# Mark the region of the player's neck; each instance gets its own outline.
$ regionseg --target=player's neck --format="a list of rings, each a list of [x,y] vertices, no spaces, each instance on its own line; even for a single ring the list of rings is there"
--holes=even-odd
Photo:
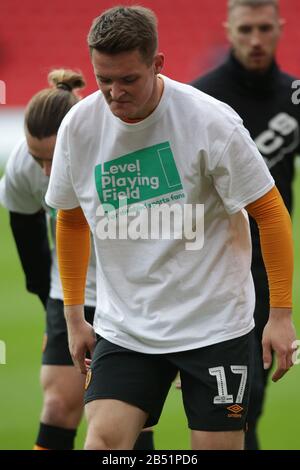
[[[156,80],[155,89],[152,97],[149,103],[149,109],[146,108],[146,109],[141,117],[138,116],[134,118],[128,118],[126,117],[121,119],[125,122],[133,124],[141,121],[145,119],[150,115],[152,114],[159,104],[164,90],[164,82],[161,76],[157,75]]]

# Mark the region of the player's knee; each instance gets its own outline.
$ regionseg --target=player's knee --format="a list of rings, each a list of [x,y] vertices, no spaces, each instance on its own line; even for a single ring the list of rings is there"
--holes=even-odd
[[[58,393],[53,392],[45,393],[44,403],[43,410],[43,421],[55,425],[63,425],[71,419],[74,415],[79,413],[79,407],[81,410],[82,405],[63,395]]]
[[[86,440],[84,447],[85,450],[103,450],[126,449],[121,445],[121,441],[118,437],[111,434],[109,435],[105,430],[101,431],[99,430],[95,431],[95,430],[92,431],[90,430],[87,435]]]
[[[88,430],[84,447],[86,451],[87,450],[129,450],[133,448],[135,440],[131,442],[131,438],[128,433],[124,434],[120,429],[113,428],[107,423],[103,425],[100,424],[99,421],[91,420],[88,426]]]
[[[87,437],[84,447],[84,450],[111,450],[112,448],[104,439],[98,436],[97,439],[95,436],[92,438]]]

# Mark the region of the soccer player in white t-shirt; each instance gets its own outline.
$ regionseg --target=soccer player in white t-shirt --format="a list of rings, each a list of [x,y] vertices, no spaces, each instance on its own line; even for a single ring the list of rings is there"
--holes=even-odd
[[[0,183],[0,202],[9,210],[11,226],[26,279],[27,290],[39,296],[46,310],[46,329],[43,350],[41,373],[41,383],[43,390],[43,405],[38,435],[34,449],[72,449],[78,424],[82,416],[84,384],[80,375],[73,365],[68,349],[67,331],[63,315],[62,293],[57,264],[55,236],[56,211],[45,204],[44,198],[48,186],[52,160],[58,128],[64,116],[79,99],[72,90],[82,88],[85,84],[82,75],[70,70],[60,69],[50,72],[48,79],[51,88],[43,89],[31,99],[26,109],[25,118],[25,128],[26,138],[15,147],[7,162],[5,174]],[[95,263],[92,262],[88,278],[86,293],[86,318],[92,323],[96,304],[95,285]],[[48,243],[47,224],[52,235],[53,248],[51,251]]]
[[[44,199],[48,185],[57,132],[62,119],[72,106],[78,102],[77,90],[85,85],[82,75],[71,70],[60,69],[51,71],[48,78],[51,87],[40,91],[30,101],[27,107],[25,117],[25,126],[26,138],[16,146],[9,158],[4,176],[0,183],[0,203],[9,210],[11,226],[26,279],[27,290],[39,296],[46,310],[46,328],[42,359],[41,378],[44,400],[39,430],[34,449],[39,450],[73,449],[77,427],[83,411],[84,377],[74,368],[68,345],[67,329],[63,312],[63,299],[57,264],[55,235],[56,211],[45,203]],[[85,295],[85,318],[92,325],[96,302],[96,263],[93,251],[90,258]],[[153,449],[153,432],[148,430],[139,436],[135,449]],[[45,215],[52,235],[53,248],[50,252],[48,240],[48,232]]]
[[[250,386],[254,297],[251,273],[251,244],[247,211],[257,220],[270,286],[271,301],[270,318],[264,333],[263,343],[265,367],[270,367],[272,348],[277,353],[278,364],[272,380],[279,380],[291,366],[295,333],[291,318],[291,299],[293,260],[290,219],[264,161],[237,114],[228,106],[189,86],[174,81],[160,74],[164,63],[164,55],[158,52],[156,18],[151,10],[140,7],[116,7],[106,11],[93,22],[88,38],[92,63],[100,90],[84,99],[69,112],[60,127],[46,201],[59,210],[57,229],[61,278],[63,282],[65,311],[73,360],[83,373],[87,373],[85,402],[88,421],[85,449],[131,449],[141,429],[158,421],[170,385],[179,368],[181,379],[183,400],[192,436],[192,449],[243,449]],[[85,274],[89,253],[89,230],[93,234],[97,260],[97,302],[94,326],[97,336],[96,346],[93,329],[83,318]],[[85,352],[95,347],[92,362],[85,360]]]

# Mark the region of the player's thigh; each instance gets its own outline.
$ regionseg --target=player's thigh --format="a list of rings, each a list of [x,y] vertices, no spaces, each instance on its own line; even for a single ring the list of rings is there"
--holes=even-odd
[[[85,399],[85,404],[98,400],[108,399],[126,403],[143,411],[148,417],[144,427],[152,426],[158,422],[164,403],[173,379],[174,379],[177,371],[175,367],[162,357],[162,355],[145,354],[129,350],[113,344],[104,339],[98,339],[92,360],[91,368],[88,374],[87,379]]]
[[[243,430],[231,431],[223,431],[215,432],[203,431],[199,431],[193,430],[191,433],[191,446],[193,450],[244,450],[244,440],[245,438]]]
[[[55,399],[59,400],[60,398],[71,406],[83,406],[84,389],[85,377],[73,366],[61,366],[43,365],[41,369],[41,383],[45,394],[51,395]]]
[[[117,400],[105,399],[90,401],[86,406],[86,415],[88,423],[88,430],[85,447],[89,449],[132,449],[138,436],[143,428],[149,414],[135,406],[128,403]]]

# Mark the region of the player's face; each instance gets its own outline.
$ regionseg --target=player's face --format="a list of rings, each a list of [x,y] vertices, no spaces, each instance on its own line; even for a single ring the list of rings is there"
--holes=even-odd
[[[27,132],[26,137],[28,149],[30,154],[34,159],[41,167],[43,171],[46,176],[50,176],[53,156],[56,139],[56,135],[51,136],[40,139],[33,137]]]
[[[234,8],[231,14],[227,25],[228,37],[233,49],[235,56],[247,70],[263,72],[269,67],[275,55],[277,44],[281,34],[282,27],[284,22],[278,17],[278,13],[274,6],[270,5],[257,6],[259,7],[241,6]]]
[[[96,78],[99,88],[103,94],[108,105],[112,113],[120,119],[142,119],[146,117],[155,109],[159,102],[163,87],[163,82],[157,75],[162,69],[164,61],[164,56],[160,53],[155,56],[151,64],[146,64],[138,50],[120,53],[115,55],[106,54],[93,50],[91,58]]]

